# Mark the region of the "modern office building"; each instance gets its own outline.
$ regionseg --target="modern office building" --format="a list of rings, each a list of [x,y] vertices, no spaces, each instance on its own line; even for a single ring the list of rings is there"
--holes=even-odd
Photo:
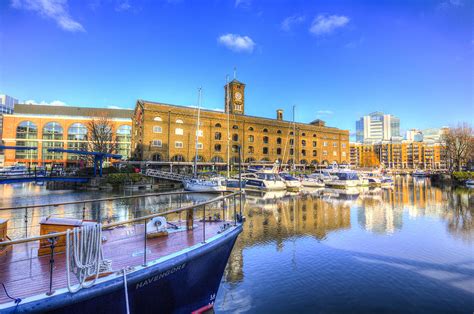
[[[390,141],[371,144],[355,143],[350,143],[351,163],[352,166],[358,168],[372,168],[382,166],[386,168],[395,169],[446,169],[446,162],[445,151],[443,145],[439,143],[435,143],[411,141],[404,140],[393,142]]]
[[[37,150],[4,150],[4,165],[9,166],[14,164],[39,165],[61,164],[65,166],[73,166],[80,163],[80,157],[76,154],[53,152],[48,152],[46,148],[61,148],[75,150],[83,150],[87,149],[89,134],[88,123],[94,119],[105,117],[111,126],[117,148],[116,153],[122,155],[125,160],[129,157],[131,144],[131,122],[132,110],[95,108],[64,106],[32,105],[16,104],[14,114],[3,114],[3,144],[7,146],[18,146],[37,147]]]
[[[360,143],[372,143],[380,141],[397,140],[401,140],[400,133],[400,119],[390,114],[385,114],[381,112],[374,112],[370,114],[359,119],[356,123],[356,141]]]
[[[278,160],[283,164],[318,165],[337,163],[349,163],[349,132],[325,125],[324,121],[316,120],[310,123],[295,123],[284,120],[283,110],[277,110],[276,119],[272,119],[245,115],[245,84],[233,79],[225,88],[225,112],[200,109],[200,128],[197,127],[197,108],[180,106],[142,100],[137,101],[133,118],[132,143],[133,151],[132,156],[134,160],[167,163],[171,162],[190,163],[195,159],[195,146],[198,148],[198,162],[212,164],[225,164],[229,155],[229,163],[238,163],[238,146],[242,148],[242,162],[247,164],[272,163]],[[196,133],[198,140],[196,144]]]
[[[12,97],[5,94],[0,94],[0,114],[10,114],[14,112],[14,106],[18,103],[18,99],[16,99]]]

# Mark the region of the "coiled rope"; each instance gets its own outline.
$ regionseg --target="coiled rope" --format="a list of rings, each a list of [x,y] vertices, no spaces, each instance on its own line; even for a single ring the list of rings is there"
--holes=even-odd
[[[83,288],[88,288],[95,284],[101,272],[110,271],[111,267],[111,260],[103,260],[102,243],[102,224],[88,224],[72,230],[68,229],[66,235],[66,261],[67,283],[68,289],[72,294]],[[70,274],[71,272],[75,274],[79,282],[75,289],[71,283]],[[87,277],[95,276],[96,277],[86,284]]]

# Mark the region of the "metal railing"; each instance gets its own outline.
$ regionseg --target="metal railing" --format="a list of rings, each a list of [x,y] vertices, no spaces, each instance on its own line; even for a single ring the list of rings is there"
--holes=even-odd
[[[143,224],[143,258],[139,265],[129,265],[132,266],[147,266],[149,257],[149,245],[147,224],[151,219],[161,216],[175,215],[184,212],[192,211],[192,226],[195,222],[202,223],[202,239],[201,243],[205,243],[208,235],[206,225],[212,222],[221,222],[224,230],[231,226],[235,226],[241,222],[242,212],[242,194],[240,191],[234,192],[227,192],[213,192],[216,197],[194,204],[182,206],[178,208],[134,218],[105,224],[102,227],[103,230],[110,230],[120,226],[130,226],[134,227]],[[59,252],[55,251],[55,245],[59,237],[65,236],[67,232],[65,231],[0,242],[0,250],[9,246],[20,245],[25,245],[25,258],[12,259],[11,263],[20,263],[19,268],[24,267],[30,267],[30,269],[23,269],[25,274],[15,280],[10,280],[8,275],[0,275],[0,282],[7,285],[14,285],[16,280],[22,280],[26,278],[33,280],[34,276],[38,276],[42,271],[40,267],[37,271],[32,269],[32,259],[49,258],[50,265],[49,270],[49,282],[43,286],[48,294],[54,294],[53,286],[55,266],[55,257]],[[110,201],[120,199],[144,198],[167,195],[192,194],[208,194],[212,192],[182,192],[158,193],[88,200],[39,205],[21,206],[2,208],[0,210],[8,210],[29,209],[50,206],[55,207],[65,205]],[[47,256],[40,256],[32,253],[36,246],[32,248],[29,243],[43,240],[49,240],[50,246],[50,254]],[[222,210],[222,219],[216,220],[211,220],[209,215],[213,210],[219,212]],[[123,234],[124,238],[111,240],[112,244],[116,241],[130,240],[130,237],[137,235]],[[226,216],[225,210],[232,209],[232,214]],[[4,266],[11,262],[6,260]],[[199,212],[197,216],[193,216],[195,212]],[[11,251],[5,254],[13,254]],[[181,224],[181,214],[179,220]],[[141,247],[138,245],[133,248]],[[26,252],[29,248],[30,253]],[[217,207],[211,206],[217,204]]]

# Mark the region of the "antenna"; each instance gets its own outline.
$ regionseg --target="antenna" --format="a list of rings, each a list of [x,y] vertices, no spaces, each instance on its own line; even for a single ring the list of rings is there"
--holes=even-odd
[[[236,79],[236,76],[237,68],[234,66],[233,78]]]

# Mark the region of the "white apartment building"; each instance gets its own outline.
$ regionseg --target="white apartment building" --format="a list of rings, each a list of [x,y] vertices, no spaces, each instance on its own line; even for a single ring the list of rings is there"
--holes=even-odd
[[[357,142],[364,143],[370,143],[382,141],[401,140],[400,133],[400,119],[390,114],[385,114],[381,112],[374,112],[370,114],[359,119],[356,123],[356,138]]]

